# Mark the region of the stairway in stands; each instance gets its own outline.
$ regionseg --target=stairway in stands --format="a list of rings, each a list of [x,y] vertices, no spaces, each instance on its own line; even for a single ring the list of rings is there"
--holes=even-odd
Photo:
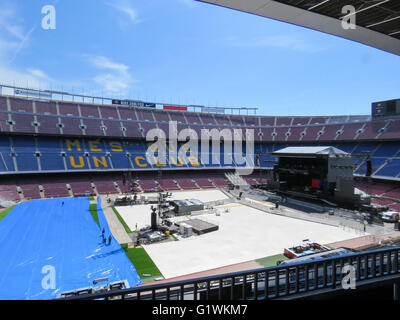
[[[225,173],[226,178],[235,186],[244,187],[249,186],[249,185],[241,176],[236,173]]]

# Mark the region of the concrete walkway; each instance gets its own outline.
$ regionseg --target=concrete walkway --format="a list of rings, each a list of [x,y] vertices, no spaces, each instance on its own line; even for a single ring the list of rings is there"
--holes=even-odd
[[[374,235],[367,236],[336,242],[329,244],[330,247],[337,248],[344,247],[353,249],[362,250],[371,246],[383,244],[388,243],[391,241],[396,242],[400,241],[400,232],[397,231],[390,234],[383,235],[379,236],[372,236]]]
[[[227,266],[212,269],[204,271],[185,275],[152,282],[150,283],[146,283],[140,286],[164,284],[169,282],[182,281],[197,278],[220,275],[225,274],[244,271],[259,269],[263,268],[263,266],[254,260],[250,260],[252,261],[248,261]]]
[[[132,245],[133,245],[132,240],[127,233],[124,228],[120,221],[118,219],[111,207],[105,202],[107,201],[102,201],[102,208],[108,222],[111,231],[116,240],[121,244],[129,243],[127,244]]]

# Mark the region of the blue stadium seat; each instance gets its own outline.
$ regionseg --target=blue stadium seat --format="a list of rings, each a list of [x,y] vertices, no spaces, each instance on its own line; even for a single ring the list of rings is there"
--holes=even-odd
[[[400,174],[400,159],[394,159],[389,162],[381,169],[374,175],[380,176],[395,177]]]
[[[33,137],[25,137],[13,137],[12,139],[14,148],[16,155],[16,159],[18,171],[27,172],[31,172],[38,171],[38,160],[35,154],[36,150],[35,141]]]
[[[16,155],[15,159],[18,167],[18,172],[32,172],[39,171],[38,160],[42,172],[53,171],[64,171],[119,170],[130,169],[145,170],[197,168],[219,168],[240,166],[232,156],[233,162],[224,162],[224,146],[221,142],[218,158],[220,163],[212,163],[212,145],[209,146],[208,164],[202,163],[200,157],[202,149],[200,144],[198,148],[199,156],[198,160],[191,158],[192,162],[181,164],[180,160],[167,158],[167,164],[163,166],[149,163],[146,157],[146,152],[153,143],[144,141],[95,138],[91,139],[84,139],[72,137],[41,137],[13,136],[11,140]],[[270,143],[254,143],[254,164],[257,165],[255,154],[259,155],[260,168],[272,168],[277,158],[265,153],[275,151],[288,146],[290,144]],[[373,172],[379,169],[379,167],[396,154],[400,148],[400,144],[381,142],[380,148],[372,155]],[[0,172],[15,172],[10,141],[7,136],[0,136]],[[367,153],[375,150],[378,145],[373,143],[359,143],[337,143],[333,145],[354,155]],[[376,175],[392,177],[396,177],[399,173],[400,163],[399,159],[394,159],[377,172]],[[354,173],[363,175],[366,171],[365,157],[352,157],[356,168],[362,163],[361,167]],[[178,151],[182,148],[183,142],[179,142],[177,147]],[[167,146],[167,156],[171,146]],[[193,154],[187,151],[187,157]],[[39,156],[35,152],[39,152]]]
[[[388,143],[390,144],[382,144],[374,154],[374,158],[375,157],[389,158],[395,155],[400,149],[400,145],[398,144],[394,144]]]
[[[10,149],[9,138],[5,136],[0,136],[0,172],[11,172],[15,171],[14,164],[12,158],[10,154],[11,150]]]

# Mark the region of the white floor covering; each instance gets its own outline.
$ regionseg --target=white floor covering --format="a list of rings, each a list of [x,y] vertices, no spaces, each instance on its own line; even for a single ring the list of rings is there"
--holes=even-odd
[[[331,226],[269,214],[240,204],[224,205],[231,211],[227,213],[220,209],[221,216],[207,215],[206,220],[211,221],[216,221],[220,230],[203,235],[172,242],[147,245],[145,249],[165,277],[169,278],[220,267],[282,253],[284,248],[289,246],[298,245],[305,239],[323,244],[354,238],[362,235],[355,232]]]

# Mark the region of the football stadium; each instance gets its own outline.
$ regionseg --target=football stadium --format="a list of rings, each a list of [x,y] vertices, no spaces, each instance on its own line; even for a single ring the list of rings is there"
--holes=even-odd
[[[383,285],[391,299],[399,299],[400,256],[400,100],[396,97],[371,102],[364,107],[370,113],[349,115],[311,116],[258,114],[257,107],[209,107],[195,103],[187,104],[104,95],[95,95],[18,85],[9,82],[0,84],[0,293],[1,300],[97,299],[166,300],[247,300],[317,298],[342,296],[362,289],[365,296]],[[397,1],[324,1],[221,0],[217,1],[196,1],[199,5],[229,12],[234,10],[293,24],[361,43],[396,56],[400,55],[400,5]],[[339,13],[345,4],[357,7],[357,29],[340,28],[344,15]]]

